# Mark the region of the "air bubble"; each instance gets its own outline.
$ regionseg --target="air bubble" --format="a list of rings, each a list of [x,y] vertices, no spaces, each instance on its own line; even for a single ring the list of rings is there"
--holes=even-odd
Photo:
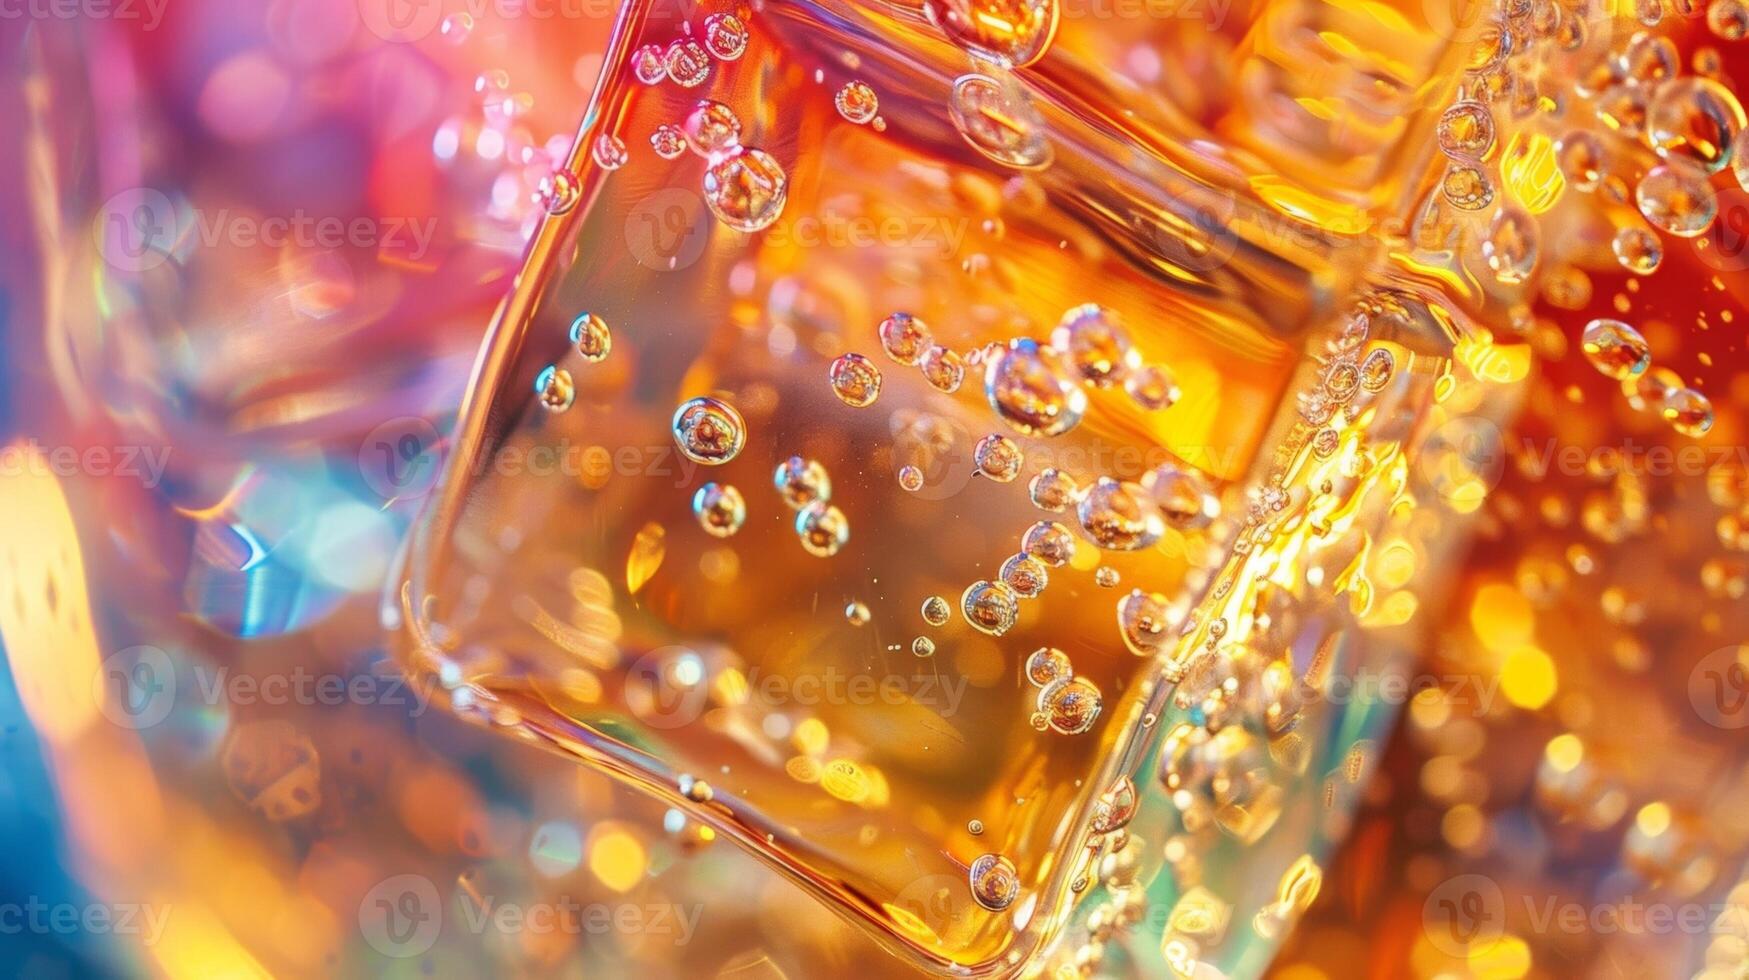
[[[842,402],[853,407],[867,407],[875,402],[881,391],[882,377],[875,365],[862,355],[848,352],[834,360],[830,366],[828,376],[833,391]]]
[[[746,434],[745,421],[732,406],[714,397],[705,396],[692,399],[678,407],[673,417],[671,428],[678,447],[687,458],[706,465],[720,465],[734,459],[744,445]]]

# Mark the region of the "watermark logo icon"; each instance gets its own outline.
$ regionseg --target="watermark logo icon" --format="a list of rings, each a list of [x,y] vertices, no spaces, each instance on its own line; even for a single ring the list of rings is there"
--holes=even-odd
[[[421,875],[403,874],[383,880],[369,890],[360,902],[357,921],[368,945],[384,955],[396,958],[407,958],[422,955],[435,945],[442,928],[441,900],[433,881]]]
[[[173,710],[177,697],[177,672],[169,655],[163,649],[148,645],[139,645],[117,652],[102,663],[94,678],[94,696],[102,714],[118,727],[135,730],[150,728],[164,721]]]
[[[625,243],[634,260],[642,267],[656,271],[676,271],[690,267],[702,256],[710,237],[712,219],[701,196],[685,188],[670,187],[658,190],[639,200],[628,213],[623,229]]]
[[[443,16],[441,0],[358,0],[358,12],[361,20],[374,35],[391,43],[411,43],[428,37],[437,29]]]
[[[686,647],[668,646],[648,652],[630,665],[624,675],[625,699],[642,721],[654,728],[666,730],[682,727],[696,721],[703,712],[709,695],[707,666],[699,653]]]
[[[1734,645],[1713,651],[1700,661],[1691,672],[1688,685],[1690,701],[1698,715],[1709,723],[1722,729],[1734,730],[1749,726],[1749,646]]]
[[[92,229],[99,255],[113,268],[124,272],[139,273],[155,268],[168,260],[175,242],[180,238],[178,211],[167,195],[153,188],[137,187],[122,190],[106,200],[95,216]]]
[[[1430,944],[1447,955],[1459,957],[1488,949],[1503,937],[1505,930],[1505,898],[1499,886],[1492,878],[1478,874],[1464,874],[1448,879],[1430,892],[1423,907],[1423,927]]]
[[[418,417],[398,417],[373,428],[360,444],[357,455],[359,469],[366,486],[385,500],[421,497],[431,491],[442,471],[445,449],[441,435],[429,421]]]

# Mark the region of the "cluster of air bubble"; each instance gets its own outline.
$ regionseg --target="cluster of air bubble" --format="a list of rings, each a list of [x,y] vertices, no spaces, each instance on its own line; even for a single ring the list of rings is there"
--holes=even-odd
[[[1069,656],[1059,648],[1041,647],[1028,656],[1023,669],[1026,679],[1038,690],[1035,710],[1030,717],[1031,724],[1038,731],[1053,731],[1074,736],[1089,731],[1096,722],[1102,707],[1102,696],[1098,687],[1084,676],[1075,675]]]
[[[1714,38],[1740,41],[1749,12],[1742,0],[1638,0],[1629,11],[1591,4],[1575,7],[1550,0],[1499,0],[1474,43],[1476,49],[1457,96],[1437,122],[1436,137],[1447,168],[1414,233],[1418,246],[1451,252],[1471,238],[1466,260],[1494,292],[1512,300],[1541,292],[1553,305],[1576,310],[1590,296],[1585,274],[1572,265],[1543,260],[1544,216],[1570,191],[1597,197],[1596,212],[1611,222],[1608,245],[1621,269],[1636,277],[1651,276],[1662,267],[1669,239],[1691,239],[1704,257],[1736,230],[1718,228],[1721,190],[1713,178],[1728,169],[1739,188],[1749,187],[1749,133],[1744,109],[1724,76],[1719,51],[1702,45],[1693,52],[1689,75],[1676,41],[1684,21],[1703,16]],[[1710,410],[1700,392],[1637,372],[1634,379],[1622,379],[1631,400],[1651,406],[1684,435],[1701,435],[1710,426]]]
[[[805,550],[817,557],[828,558],[837,554],[848,543],[850,532],[849,520],[840,509],[831,503],[832,483],[826,468],[817,461],[799,456],[791,456],[776,466],[772,482],[784,504],[796,513],[794,531]]]
[[[472,82],[472,98],[463,110],[443,118],[432,134],[432,154],[440,167],[476,172],[483,169],[491,173],[483,212],[492,221],[523,236],[531,234],[544,208],[563,210],[575,203],[577,187],[565,169],[571,141],[567,133],[536,134],[533,128],[534,96],[513,86],[512,74],[500,67],[481,72]],[[472,34],[472,17],[463,13],[444,18],[441,35],[448,43],[464,44]]]
[[[1685,384],[1679,375],[1667,369],[1654,368],[1651,349],[1641,334],[1628,323],[1612,318],[1598,318],[1590,321],[1584,329],[1581,339],[1581,349],[1594,368],[1607,377],[1620,382],[1630,404],[1637,409],[1655,413],[1682,435],[1696,437],[1706,434],[1714,423],[1714,413],[1710,400],[1699,391]]]

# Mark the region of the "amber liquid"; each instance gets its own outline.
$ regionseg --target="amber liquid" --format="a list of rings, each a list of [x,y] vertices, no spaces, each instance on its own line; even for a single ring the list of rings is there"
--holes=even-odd
[[[1457,526],[1412,514],[1415,485],[1451,478],[1416,455],[1472,374],[1460,354],[1476,338],[1387,231],[1415,206],[1427,119],[1408,111],[1363,130],[1317,130],[1316,115],[1290,112],[1298,87],[1323,78],[1322,98],[1363,100],[1420,86],[1447,53],[1431,39],[1384,59],[1379,25],[1352,12],[1298,3],[1235,11],[1220,36],[1245,53],[1224,113],[1165,97],[1103,91],[1087,68],[1121,32],[1186,26],[1062,24],[1053,53],[1024,79],[1049,165],[1009,166],[955,125],[951,90],[975,65],[912,9],[778,3],[747,15],[751,44],[696,88],[639,84],[627,65],[634,49],[675,38],[674,22],[627,12],[574,154],[579,199],[545,221],[479,366],[443,487],[413,547],[403,599],[408,663],[444,683],[457,709],[606,770],[705,820],[926,968],[1009,973],[1038,963],[1099,875],[1098,858],[1129,842],[1089,831],[1099,795],[1125,774],[1159,798],[1154,751],[1187,709],[1169,697],[1222,620],[1223,652],[1317,650],[1316,671],[1345,670],[1387,656],[1409,618],[1380,612],[1390,594],[1435,585],[1370,584],[1364,563],[1395,541],[1427,564]],[[990,408],[977,365],[953,395],[882,355],[875,324],[893,311],[911,311],[962,356],[1022,336],[1044,340],[1064,310],[1092,301],[1121,315],[1144,362],[1169,366],[1182,392],[1171,409],[1148,411],[1118,388],[1092,389],[1084,422],[1051,440],[1014,432]],[[1087,539],[1001,637],[973,630],[957,610],[963,589],[996,573],[1036,520],[1076,521],[1031,504],[1026,481],[1041,468],[1134,481],[1162,462],[1193,470],[1221,499],[1221,518],[1135,552],[1103,551]],[[742,144],[768,151],[788,170],[787,200],[777,224],[749,235],[722,226],[701,200],[702,158],[660,159],[647,136],[708,96],[739,114]],[[1209,846],[1210,867],[1262,838],[1283,816],[1320,825],[1331,794],[1313,748],[1360,709],[1314,704],[1296,731],[1254,731],[1277,761],[1245,799],[1218,798],[1191,835]],[[851,528],[848,545],[828,559],[806,552],[771,481],[775,466],[795,454],[823,464]],[[1035,730],[1036,692],[1020,673],[1028,653],[1060,648],[1104,696],[1098,723],[1079,736]],[[1310,424],[1302,412],[1357,309],[1372,313],[1358,353],[1389,350],[1395,372],[1348,410]],[[726,466],[700,467],[677,452],[669,423],[676,405],[704,394],[732,403],[747,421],[746,447]],[[1161,657],[1137,657],[1122,643],[1114,608],[1134,588],[1166,597],[1188,626]],[[705,534],[689,504],[705,480],[736,486],[747,501],[746,525],[728,539]],[[877,402],[853,409],[827,386],[827,364],[845,351],[867,355],[885,375]],[[984,853],[1013,862],[1020,897],[998,912],[971,900],[967,869]],[[1027,453],[1021,479],[1003,485],[973,472],[972,444],[1000,431]],[[586,309],[612,326],[612,354],[588,364],[569,346],[568,327]],[[842,119],[832,94],[854,78],[878,92],[883,129]],[[551,364],[575,378],[575,402],[556,414],[535,398],[536,377]],[[1307,29],[1348,29],[1361,48],[1347,60],[1307,49]],[[611,172],[590,159],[601,134],[619,134],[632,159]],[[1273,900],[1273,877],[1226,893],[1235,906]],[[918,610],[932,594],[955,608],[946,626],[929,626]],[[1344,451],[1315,454],[1310,440],[1332,428]],[[921,490],[902,489],[896,473],[911,464],[925,475]],[[1378,80],[1383,61],[1425,76]],[[1273,486],[1281,506],[1254,505]]]

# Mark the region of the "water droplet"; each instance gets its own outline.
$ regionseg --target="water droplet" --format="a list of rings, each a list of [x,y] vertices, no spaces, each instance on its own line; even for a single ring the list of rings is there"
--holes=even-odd
[[[787,193],[787,177],[782,167],[770,154],[755,148],[746,148],[732,152],[706,170],[703,183],[706,204],[719,220],[730,227],[743,232],[754,232],[769,226],[782,212]]]
[[[1062,353],[1079,372],[1084,380],[1100,388],[1108,387],[1118,382],[1140,364],[1140,359],[1114,313],[1094,304],[1084,304],[1066,312],[1051,334],[1051,347]]]
[[[946,599],[937,595],[931,595],[922,602],[920,613],[925,622],[932,626],[939,627],[947,624],[951,616],[951,608]]]
[[[732,150],[739,142],[742,124],[735,112],[724,103],[707,99],[698,102],[684,120],[681,129],[689,147],[697,154],[708,158]]]
[[[1095,583],[1102,588],[1114,588],[1120,583],[1120,574],[1116,569],[1109,566],[1102,566],[1095,570]]]
[[[1041,688],[1047,688],[1060,682],[1065,682],[1072,678],[1072,665],[1066,653],[1058,649],[1050,647],[1041,647],[1032,652],[1028,657],[1024,666],[1025,676],[1030,683]]]
[[[667,76],[683,88],[693,88],[704,82],[710,73],[712,62],[705,48],[692,38],[681,38],[671,43],[664,54],[663,61]]]
[[[1680,70],[1680,55],[1674,42],[1667,37],[1645,31],[1638,31],[1629,40],[1617,58],[1619,70],[1627,84],[1655,86],[1674,77]]]
[[[1473,211],[1484,209],[1493,202],[1494,190],[1487,176],[1478,168],[1467,165],[1455,165],[1446,171],[1442,184],[1442,192],[1449,203],[1460,210]]]
[[[724,61],[734,61],[742,56],[748,44],[749,34],[743,22],[734,14],[725,12],[710,15],[704,20],[705,43],[711,54]]]
[[[1039,59],[1048,48],[1055,34],[1059,17],[1059,0],[925,0],[924,14],[952,43],[983,59],[1010,67],[1023,67]]]
[[[608,171],[617,170],[627,162],[628,154],[624,142],[615,135],[604,133],[597,136],[592,146],[592,157],[597,166]]]
[[[873,404],[880,394],[882,383],[881,374],[873,363],[860,354],[848,353],[835,359],[830,366],[828,373],[829,381],[834,392],[844,404],[860,408]]]
[[[837,507],[821,501],[816,501],[798,512],[795,526],[796,532],[804,548],[815,557],[830,557],[838,553],[848,541],[850,534],[848,519]]]
[[[1045,137],[1045,125],[1024,93],[1014,83],[1004,84],[982,74],[966,74],[955,81],[950,100],[950,115],[957,130],[971,146],[996,162],[1019,168],[1040,168],[1051,158],[1050,147]]]
[[[1395,357],[1389,350],[1381,348],[1373,351],[1366,357],[1361,366],[1361,386],[1367,391],[1378,392],[1388,385],[1395,372]]]
[[[1651,356],[1648,344],[1634,328],[1619,320],[1601,318],[1590,321],[1582,332],[1581,345],[1586,357],[1600,373],[1617,380],[1627,380],[1644,373],[1651,363]]]
[[[588,363],[599,363],[607,357],[611,350],[611,334],[605,321],[595,313],[586,312],[579,315],[572,323],[569,334],[570,340],[581,357]]]
[[[1663,401],[1660,411],[1665,420],[1680,434],[1697,438],[1707,433],[1714,424],[1714,412],[1709,399],[1699,391],[1688,387],[1683,387],[1667,395]]]
[[[1580,191],[1590,191],[1596,188],[1605,171],[1605,151],[1601,140],[1593,133],[1581,130],[1569,133],[1558,141],[1556,148],[1557,163],[1563,175],[1570,184]]]
[[[671,124],[661,124],[651,135],[650,142],[653,149],[661,158],[670,160],[678,158],[688,148],[688,142],[680,128]]]
[[[744,420],[732,406],[714,397],[704,396],[689,400],[678,407],[673,417],[671,428],[678,447],[687,458],[706,465],[719,465],[733,460],[745,444],[746,428]]]
[[[1746,125],[1745,110],[1730,89],[1709,78],[1688,77],[1671,81],[1658,88],[1648,110],[1647,132],[1654,150],[1666,160],[1692,164],[1710,174],[1722,170],[1732,159],[1734,144]]]
[[[834,100],[837,110],[842,117],[852,123],[861,124],[869,122],[878,113],[878,97],[872,88],[860,80],[854,80],[845,84],[836,94]]]
[[[575,384],[568,370],[549,365],[540,372],[535,382],[535,390],[544,409],[556,414],[568,410],[574,402],[575,394]]]
[[[1067,682],[1043,689],[1039,698],[1039,709],[1045,716],[1050,728],[1062,734],[1073,735],[1085,733],[1093,727],[1102,709],[1102,695],[1098,688],[1085,677],[1075,677]]]
[[[1219,513],[1219,501],[1205,479],[1195,472],[1171,463],[1156,467],[1144,476],[1140,483],[1169,525],[1182,530],[1199,530],[1209,525]]]
[[[1053,521],[1039,521],[1027,529],[1022,538],[1022,548],[1024,552],[1038,559],[1051,567],[1061,567],[1069,562],[1073,556],[1076,544],[1074,536],[1066,526]]]
[[[773,483],[786,505],[795,510],[799,510],[817,501],[827,501],[831,498],[832,486],[829,474],[823,465],[816,461],[798,456],[791,456],[775,468]]]
[[[655,85],[661,82],[667,75],[664,50],[660,44],[649,44],[636,49],[631,58],[634,76],[642,83],[648,85]]]
[[[861,602],[852,600],[845,608],[845,618],[850,625],[859,627],[867,624],[871,618],[871,613],[868,607]]]
[[[1097,482],[1083,490],[1077,506],[1077,515],[1082,528],[1088,537],[1101,547],[1110,550],[1132,551],[1149,547],[1158,541],[1165,531],[1164,521],[1144,488],[1137,484],[1102,476]]]
[[[1011,587],[1004,583],[982,580],[969,585],[961,597],[961,611],[968,623],[980,631],[993,635],[1000,636],[1013,626],[1018,616],[1018,598]]]
[[[1080,422],[1087,405],[1087,397],[1053,352],[1027,337],[1013,341],[987,362],[984,381],[985,393],[990,404],[1009,425],[1022,433],[1051,436],[1067,432]]]
[[[968,822],[967,827],[968,832],[974,836],[980,836],[984,831],[984,824],[979,820],[973,819]]]
[[[1479,161],[1487,156],[1495,142],[1495,124],[1488,107],[1480,102],[1467,100],[1454,103],[1444,112],[1437,125],[1437,138],[1441,148],[1447,155],[1459,160]]]
[[[1641,214],[1654,226],[1675,236],[1692,238],[1704,233],[1716,218],[1717,204],[1704,172],[1690,165],[1672,162],[1652,168],[1635,188],[1635,199]]]
[[[453,44],[459,45],[465,42],[471,34],[475,25],[474,17],[465,12],[459,12],[444,17],[440,25],[440,35],[447,41]]]
[[[1519,284],[1529,278],[1538,260],[1538,243],[1539,233],[1536,221],[1529,213],[1514,205],[1505,205],[1499,209],[1490,224],[1487,235],[1481,246],[1482,255],[1497,281],[1505,286]]]
[[[911,492],[919,490],[924,486],[925,477],[921,469],[914,465],[907,464],[898,470],[898,481],[902,489]]]
[[[1156,411],[1170,408],[1180,398],[1180,390],[1171,371],[1163,365],[1142,365],[1127,374],[1124,383],[1125,391],[1136,404],[1147,410]]]
[[[577,203],[581,195],[581,189],[576,177],[567,170],[558,170],[542,179],[537,189],[537,197],[548,214],[559,215],[566,213]]]
[[[924,352],[919,362],[925,380],[933,387],[942,392],[951,394],[957,391],[963,382],[965,369],[962,359],[957,353],[941,345],[934,345]]]
[[[1657,236],[1645,228],[1631,226],[1618,229],[1612,240],[1612,250],[1622,267],[1638,275],[1647,275],[1656,270],[1662,259],[1661,245]]]
[[[1053,512],[1060,512],[1066,509],[1073,501],[1079,489],[1073,478],[1063,471],[1053,467],[1043,470],[1032,479],[1029,485],[1029,492],[1032,503],[1040,509]]]
[[[881,345],[888,357],[901,364],[915,365],[931,344],[931,332],[922,320],[908,313],[899,312],[886,317],[878,326],[877,331]]]
[[[1728,41],[1739,41],[1749,34],[1749,6],[1739,0],[1713,0],[1706,10],[1706,19],[1708,27],[1715,36]]]
[[[678,785],[681,793],[689,799],[695,802],[710,802],[714,796],[714,792],[711,786],[705,781],[686,774],[681,774],[678,778]]]
[[[1100,796],[1096,803],[1090,828],[1097,834],[1107,834],[1121,829],[1130,823],[1137,811],[1139,804],[1139,796],[1132,780],[1128,775],[1121,775]]]
[[[746,520],[746,505],[743,497],[736,487],[708,481],[696,491],[692,500],[692,510],[700,525],[708,534],[720,538],[730,537],[740,530]]]
[[[1033,598],[1040,594],[1048,583],[1049,575],[1046,566],[1036,558],[1022,553],[1010,556],[1000,568],[1000,579],[1006,584],[1021,598]]]
[[[1136,588],[1118,602],[1117,617],[1122,639],[1131,652],[1139,656],[1149,656],[1160,652],[1165,645],[1172,622],[1167,598],[1157,593],[1146,593]]]
[[[980,439],[974,447],[974,461],[978,471],[990,479],[1000,483],[1008,483],[1016,479],[1024,463],[1023,453],[1014,441],[999,434],[989,434]]]
[[[1005,857],[995,854],[984,854],[975,859],[969,867],[968,876],[971,893],[977,903],[985,909],[996,912],[1003,911],[1012,904],[1019,894],[1019,877],[1014,865]]]

